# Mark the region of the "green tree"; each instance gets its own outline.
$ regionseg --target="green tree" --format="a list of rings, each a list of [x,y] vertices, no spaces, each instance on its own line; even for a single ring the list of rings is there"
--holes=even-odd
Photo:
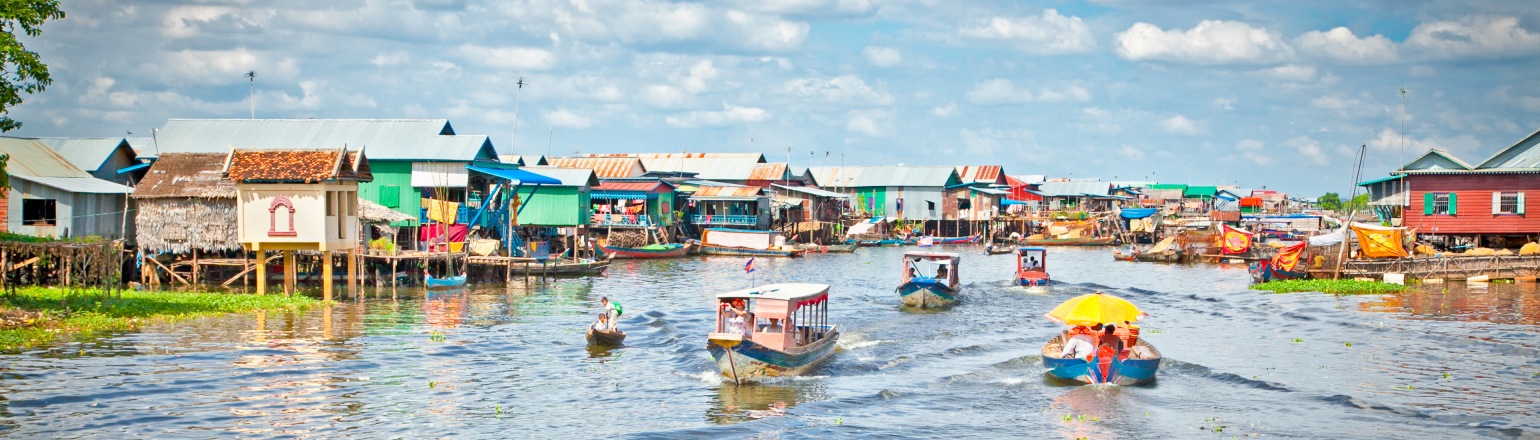
[[[1346,203],[1342,210],[1349,211],[1358,211],[1360,212],[1367,211],[1369,207],[1368,202],[1369,202],[1369,198],[1368,194],[1359,194]]]
[[[29,37],[38,37],[42,32],[41,28],[45,22],[64,18],[65,14],[59,7],[58,0],[0,0],[0,132],[7,132],[20,128],[23,124],[9,117],[9,109],[22,103],[24,95],[40,93],[52,82],[47,65],[43,63],[38,54],[26,48],[16,34],[18,28]],[[8,175],[4,170],[9,158],[0,154],[0,190],[8,188]]]
[[[1335,211],[1341,208],[1341,203],[1340,196],[1336,193],[1332,192],[1328,192],[1318,198],[1318,204],[1323,209]]]

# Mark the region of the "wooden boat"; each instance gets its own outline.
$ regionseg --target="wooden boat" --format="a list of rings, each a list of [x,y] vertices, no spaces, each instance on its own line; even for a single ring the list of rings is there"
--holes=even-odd
[[[1134,249],[1122,249],[1113,251],[1113,259],[1116,261],[1136,261],[1137,251]]]
[[[597,260],[584,260],[578,261],[552,260],[544,263],[532,262],[527,264],[515,263],[511,266],[510,273],[519,276],[536,276],[540,275],[557,276],[573,276],[600,275],[604,273],[611,262],[609,258]]]
[[[992,255],[1009,254],[1014,252],[1017,249],[1013,246],[1005,244],[992,244],[986,247],[986,255]]]
[[[1046,271],[1046,249],[1042,247],[1022,247],[1017,250],[1017,259],[1016,284],[1022,286],[1047,286],[1051,279]]]
[[[634,248],[603,246],[598,247],[604,254],[611,255],[617,259],[649,259],[674,258],[686,256],[689,252],[692,246],[691,244],[670,244],[653,247]]]
[[[803,244],[797,245],[797,249],[805,251],[809,253],[851,253],[856,249],[857,244],[852,243],[850,244],[833,244],[829,245],[809,244]]]
[[[889,239],[871,240],[862,240],[858,241],[858,246],[865,247],[876,247],[881,246],[885,247],[894,246],[899,246],[907,244],[914,244],[907,240],[895,238],[887,238]]]
[[[1099,351],[1088,360],[1084,358],[1059,358],[1064,344],[1070,337],[1067,329],[1046,343],[1042,350],[1043,363],[1048,375],[1058,379],[1089,384],[1141,385],[1154,381],[1162,358],[1161,353],[1152,345],[1144,339],[1138,339],[1137,343],[1120,355],[1114,355],[1111,350]]]
[[[934,237],[934,244],[942,245],[949,244],[974,244],[982,242],[982,234],[976,234],[971,236],[959,237]]]
[[[829,285],[785,282],[718,294],[715,331],[709,334],[706,348],[715,361],[723,376],[736,382],[758,378],[797,375],[825,360],[834,353],[839,334],[836,326],[828,322]],[[733,312],[727,308],[736,299],[748,304],[746,328],[733,328],[730,319]]]
[[[599,331],[590,326],[585,335],[588,344],[593,346],[616,347],[622,345],[627,335],[622,331],[617,330],[609,331]]]
[[[698,252],[703,255],[757,256],[774,257],[800,257],[807,251],[796,249],[792,249],[776,245],[774,238],[780,235],[775,231],[746,230],[717,228],[709,228],[704,231]]]
[[[437,278],[424,271],[425,286],[429,289],[447,289],[451,288],[462,287],[466,284],[467,278],[465,274],[443,278]]]
[[[903,255],[903,275],[902,282],[896,289],[903,305],[911,307],[931,307],[948,305],[956,302],[961,287],[957,270],[960,257],[957,253],[910,251]]]
[[[1108,246],[1114,244],[1114,237],[1103,237],[1099,238],[1091,237],[1084,237],[1080,238],[1053,239],[1045,238],[1034,239],[1030,238],[1022,239],[1021,243],[1025,245],[1036,246]]]

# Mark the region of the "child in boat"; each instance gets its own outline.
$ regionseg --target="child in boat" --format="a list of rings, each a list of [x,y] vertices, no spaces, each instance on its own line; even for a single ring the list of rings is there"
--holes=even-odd
[[[598,321],[592,325],[592,329],[596,331],[603,332],[607,332],[611,331],[609,324],[608,315],[605,313],[598,313]]]
[[[608,314],[608,320],[610,328],[615,331],[618,331],[618,321],[622,311],[621,305],[616,301],[611,301],[606,297],[601,297],[601,304],[602,313]]]

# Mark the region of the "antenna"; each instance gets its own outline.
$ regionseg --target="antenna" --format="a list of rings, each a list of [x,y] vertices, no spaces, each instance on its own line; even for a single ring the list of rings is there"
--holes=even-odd
[[[1398,171],[1404,171],[1404,167],[1406,163],[1404,159],[1405,155],[1406,136],[1405,129],[1405,96],[1412,92],[1405,87],[1401,87],[1399,91],[1400,103],[1400,153]],[[1405,193],[1405,178],[1397,179],[1398,192],[1402,193],[1403,210],[1409,206],[1410,195]]]
[[[254,120],[255,118],[254,95],[254,80],[257,74],[253,71],[249,71],[243,75],[249,80],[249,96],[251,107],[251,114],[250,118]]]
[[[546,156],[549,157],[550,155],[552,140],[554,136],[554,127],[548,127],[548,143]]]
[[[518,75],[516,85],[516,99],[513,126],[513,137],[510,144],[510,151],[516,154],[516,141],[518,122],[518,117],[522,88],[525,84],[524,78]]]

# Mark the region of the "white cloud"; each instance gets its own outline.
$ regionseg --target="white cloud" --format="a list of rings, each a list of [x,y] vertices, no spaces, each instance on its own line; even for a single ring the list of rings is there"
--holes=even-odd
[[[1394,62],[1397,58],[1397,48],[1395,43],[1380,34],[1361,38],[1345,27],[1338,27],[1325,32],[1319,31],[1306,32],[1294,40],[1295,45],[1303,54],[1328,60],[1352,64],[1380,64]]]
[[[1143,149],[1137,148],[1129,145],[1125,145],[1119,150],[1121,156],[1126,159],[1133,160],[1139,160],[1144,159],[1146,155]]]
[[[1240,22],[1207,20],[1188,30],[1164,30],[1155,25],[1139,22],[1116,35],[1118,55],[1126,59],[1136,61],[1163,61],[1202,64],[1252,64],[1269,63],[1290,58],[1291,48],[1272,32]]]
[[[1194,122],[1182,115],[1179,114],[1165,119],[1160,122],[1160,127],[1165,131],[1176,134],[1193,135],[1197,135],[1197,129]]]
[[[1088,25],[1079,17],[1059,15],[1055,9],[1045,9],[1040,15],[1019,17],[992,17],[973,26],[960,28],[957,33],[966,38],[1009,42],[1018,49],[1028,53],[1049,54],[1088,52],[1096,47],[1096,43]]]
[[[576,128],[587,128],[593,125],[593,120],[566,109],[557,109],[557,110],[546,112],[542,115],[542,119],[548,124],[555,127]]]
[[[650,0],[587,0],[538,5],[531,5],[520,2],[503,2],[494,6],[526,32],[537,35],[556,34],[565,38],[600,44],[615,44],[679,50],[704,51],[721,47],[758,52],[786,52],[798,48],[806,38],[810,27],[806,22],[791,21],[773,15],[749,13],[712,4],[684,3]]]
[[[400,65],[407,63],[411,58],[410,54],[404,51],[391,51],[389,52],[381,52],[370,58],[370,63],[378,67],[386,67]]]
[[[1386,128],[1381,130],[1377,137],[1365,143],[1370,149],[1381,152],[1396,151],[1403,151],[1410,155],[1419,155],[1431,148],[1438,148],[1449,150],[1449,148],[1442,148],[1435,143],[1424,140],[1419,140],[1409,136],[1405,136],[1392,129]]]
[[[766,110],[761,108],[733,106],[724,102],[722,111],[696,111],[674,116],[669,116],[664,120],[670,125],[682,128],[689,128],[713,126],[721,126],[762,121],[770,118],[770,113]]]
[[[740,8],[773,15],[788,16],[801,16],[825,18],[854,17],[860,17],[869,16],[877,11],[879,6],[871,0],[740,0],[734,3]]]
[[[1520,26],[1518,19],[1514,17],[1488,16],[1473,16],[1454,21],[1440,21],[1421,24],[1414,28],[1404,44],[1406,49],[1436,60],[1505,58],[1540,53],[1540,33],[1532,32]]]
[[[853,132],[872,137],[884,137],[890,133],[893,116],[892,112],[885,110],[856,110],[848,113],[846,127],[847,131]]]
[[[902,61],[902,55],[900,51],[894,48],[877,46],[868,46],[863,49],[863,55],[868,64],[878,67],[893,67],[899,65]]]
[[[1289,64],[1260,70],[1258,73],[1262,76],[1279,81],[1297,83],[1307,83],[1312,82],[1317,79],[1318,74],[1315,66]]]
[[[1024,88],[1017,88],[1009,79],[997,78],[977,83],[973,89],[964,95],[971,103],[988,105],[995,104],[1017,104],[1035,102],[1083,102],[1091,100],[1090,93],[1084,88],[1077,85],[1072,85],[1062,89],[1053,89],[1043,88],[1034,93]]]
[[[947,105],[935,107],[930,110],[931,114],[938,117],[948,117],[956,113],[958,106],[954,103],[945,104]]]
[[[890,95],[876,90],[867,85],[861,78],[853,75],[843,75],[838,77],[828,78],[805,78],[789,80],[783,86],[783,90],[788,94],[801,97],[818,99],[827,102],[848,105],[885,105],[891,103],[893,99]]]
[[[470,44],[466,44],[458,48],[460,55],[471,63],[506,71],[546,70],[556,66],[556,55],[544,49],[512,46],[498,47],[492,47]]]
[[[687,93],[698,94],[708,91],[708,82],[718,77],[719,71],[716,69],[711,60],[703,60],[691,66],[687,74],[683,77],[676,80]]]
[[[1229,111],[1234,109],[1234,106],[1237,101],[1236,98],[1223,97],[1219,98],[1215,98],[1213,101],[1214,107],[1224,110]]]
[[[1265,146],[1264,142],[1252,139],[1244,139],[1236,143],[1236,149],[1243,151],[1261,151]]]
[[[185,50],[165,53],[165,66],[176,66],[175,70],[157,67],[153,70],[165,73],[167,79],[176,79],[198,84],[228,84],[248,81],[243,76],[249,71],[256,71],[258,84],[267,79],[289,80],[298,75],[298,62],[290,57],[249,50],[244,47],[226,50]]]
[[[640,94],[641,100],[645,103],[654,107],[661,108],[681,108],[689,102],[690,96],[678,88],[670,85],[650,85],[643,88]]]
[[[1306,136],[1300,136],[1283,141],[1283,145],[1294,148],[1299,154],[1312,163],[1318,165],[1328,165],[1330,161],[1319,142]]]

